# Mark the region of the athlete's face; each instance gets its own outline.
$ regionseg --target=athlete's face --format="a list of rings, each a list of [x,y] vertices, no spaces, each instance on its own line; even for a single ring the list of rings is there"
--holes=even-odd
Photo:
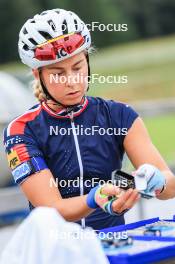
[[[80,102],[87,89],[88,85],[87,81],[88,71],[88,66],[85,54],[86,53],[82,52],[67,59],[48,66],[42,67],[40,75],[43,81],[49,92],[56,100],[65,105],[71,105],[76,104]],[[33,70],[34,74],[37,79],[38,77],[38,70]]]

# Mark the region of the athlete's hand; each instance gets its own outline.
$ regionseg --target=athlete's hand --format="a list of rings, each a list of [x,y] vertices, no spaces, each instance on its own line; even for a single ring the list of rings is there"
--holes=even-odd
[[[124,191],[117,187],[113,185],[107,185],[103,187],[101,191],[102,194],[111,195],[115,195],[116,199],[112,201],[112,211],[117,214],[121,214],[132,208],[139,200],[140,199],[140,195],[136,189],[130,189],[126,191]]]
[[[159,195],[165,187],[166,183],[165,177],[161,171],[157,168],[154,166],[150,164],[143,164],[134,172],[133,173],[134,176],[142,177],[146,177],[145,178],[147,182],[147,186],[146,190],[143,191],[146,193],[153,192],[157,195]]]
[[[91,208],[95,208],[100,207],[106,212],[112,215],[118,215],[122,214],[127,210],[129,209],[139,200],[140,196],[137,190],[130,189],[126,191],[121,190],[120,188],[114,185],[110,184],[106,184],[102,186],[97,186],[90,191],[87,198],[87,205]]]

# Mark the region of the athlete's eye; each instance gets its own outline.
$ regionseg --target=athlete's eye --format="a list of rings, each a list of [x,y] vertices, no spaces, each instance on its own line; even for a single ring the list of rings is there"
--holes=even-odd
[[[60,76],[64,74],[64,72],[63,72],[56,72],[52,73],[55,77],[57,75]]]
[[[74,68],[74,71],[78,71],[82,68],[81,67],[78,67]]]

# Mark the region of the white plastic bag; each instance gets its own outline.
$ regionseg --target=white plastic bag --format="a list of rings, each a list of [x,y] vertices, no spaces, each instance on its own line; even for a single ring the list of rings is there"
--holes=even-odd
[[[105,264],[109,263],[94,232],[89,229],[82,230],[78,224],[67,222],[61,216],[55,209],[46,207],[38,207],[32,211],[30,215],[26,218],[16,231],[14,235],[7,245],[1,256],[0,260],[0,264],[65,264],[69,263],[74,264],[92,264],[96,263]]]

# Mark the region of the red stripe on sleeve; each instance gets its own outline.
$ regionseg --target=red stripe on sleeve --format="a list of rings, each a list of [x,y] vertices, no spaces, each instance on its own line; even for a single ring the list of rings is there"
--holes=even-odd
[[[27,122],[32,121],[39,115],[41,111],[41,107],[38,108],[38,109],[32,112],[27,113],[18,118],[13,122],[11,123],[10,130],[10,134],[9,132],[10,136],[12,136],[18,134],[24,134],[25,127]]]
[[[29,160],[30,158],[28,151],[27,150],[27,146],[26,148],[25,144],[19,144],[15,146],[14,145],[13,150],[14,150],[16,151],[21,162],[24,162]]]

